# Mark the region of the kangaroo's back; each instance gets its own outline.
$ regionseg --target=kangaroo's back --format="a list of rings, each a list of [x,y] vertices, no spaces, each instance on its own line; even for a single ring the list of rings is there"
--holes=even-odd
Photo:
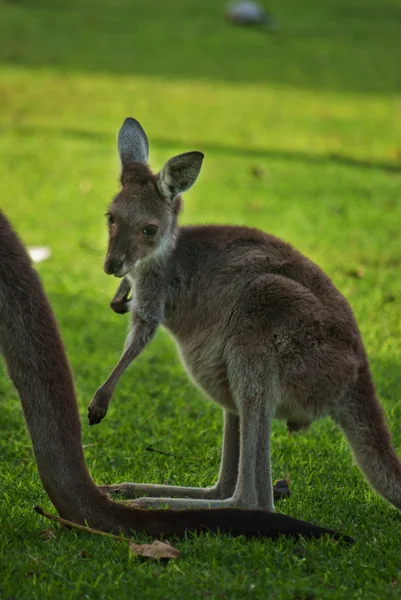
[[[351,341],[356,346],[360,338],[356,321],[349,304],[330,279],[318,266],[284,241],[272,235],[253,228],[224,225],[180,227],[171,263],[167,311],[165,325],[178,337],[191,336],[194,329],[204,329],[214,324],[226,328],[234,312],[239,310],[242,299],[256,280],[269,277],[280,279],[284,289],[287,285],[289,299],[293,297],[297,288],[311,298],[310,311],[315,302],[328,322]]]

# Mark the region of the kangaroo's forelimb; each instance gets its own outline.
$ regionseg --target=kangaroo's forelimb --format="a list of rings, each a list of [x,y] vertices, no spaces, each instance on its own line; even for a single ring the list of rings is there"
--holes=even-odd
[[[261,511],[228,510],[224,511],[142,511],[113,502],[95,486],[88,472],[83,455],[80,424],[73,378],[54,316],[37,274],[32,267],[28,255],[4,215],[0,212],[0,349],[10,377],[19,394],[41,481],[57,511],[65,519],[108,532],[143,533],[153,536],[184,536],[187,531],[218,531],[238,535],[276,537],[281,534],[289,536],[320,537],[327,534],[336,539],[352,540],[331,530],[285,516]]]
[[[88,417],[90,425],[98,424],[105,416],[115,388],[121,376],[124,372],[137,357],[153,337],[158,327],[158,322],[153,320],[145,320],[134,314],[134,322],[127,339],[125,349],[118,363],[108,378],[96,392],[88,408]]]

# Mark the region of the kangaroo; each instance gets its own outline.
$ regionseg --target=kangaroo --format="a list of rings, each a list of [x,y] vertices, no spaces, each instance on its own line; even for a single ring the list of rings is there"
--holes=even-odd
[[[55,318],[38,276],[32,267],[27,253],[7,219],[0,210],[0,352],[6,363],[8,373],[19,394],[41,481],[50,499],[61,516],[73,522],[110,532],[138,533],[142,532],[154,537],[167,536],[184,536],[186,531],[218,531],[237,535],[275,537],[282,535],[310,538],[329,534],[335,539],[352,542],[351,537],[284,515],[238,509],[181,511],[170,510],[150,511],[133,508],[113,501],[93,483],[86,466],[81,443],[81,429],[72,374]]]
[[[401,464],[393,447],[383,411],[377,398],[366,354],[356,321],[349,304],[322,270],[284,241],[256,229],[215,225],[178,227],[177,221],[182,202],[181,195],[193,185],[201,169],[204,154],[194,151],[170,158],[157,176],[148,167],[148,140],[140,124],[130,117],[124,121],[118,136],[118,148],[121,161],[121,189],[108,209],[109,244],[104,266],[105,273],[124,278],[114,300],[121,313],[131,304],[132,323],[121,359],[106,381],[97,391],[88,409],[90,424],[99,423],[105,414],[119,377],[150,341],[161,323],[176,341],[184,365],[195,383],[225,411],[222,458],[217,484],[209,488],[194,488],[125,483],[103,487],[105,491],[117,491],[129,498],[144,494],[149,496],[135,501],[141,506],[196,507],[235,507],[274,510],[270,460],[270,431],[273,418],[285,419],[290,430],[306,428],[316,419],[329,416],[341,427],[350,444],[359,467],[375,490],[396,507],[401,510]],[[128,300],[128,282],[133,290],[132,300]]]

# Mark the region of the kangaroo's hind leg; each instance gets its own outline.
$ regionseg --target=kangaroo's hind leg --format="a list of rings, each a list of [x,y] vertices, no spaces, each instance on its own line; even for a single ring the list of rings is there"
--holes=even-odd
[[[264,508],[270,510],[274,510],[273,488],[271,479],[270,458],[270,427],[275,405],[275,387],[271,385],[270,376],[267,372],[265,351],[247,353],[239,346],[233,348],[227,361],[228,367],[228,377],[230,388],[239,416],[239,439],[240,443],[238,476],[234,492],[230,498],[222,499],[199,499],[191,498],[187,500],[176,498],[140,498],[137,502],[140,506],[159,507],[166,504],[171,508],[218,508],[239,507],[249,509]],[[258,462],[258,454],[265,473],[261,479],[257,476]],[[265,489],[258,493],[258,485],[265,485]]]
[[[239,450],[239,417],[225,410],[224,415],[224,429],[221,462],[219,474],[217,483],[213,487],[205,488],[189,487],[134,483],[125,482],[120,484],[105,486],[101,486],[102,490],[109,493],[118,493],[127,498],[137,498],[144,495],[156,498],[163,497],[187,498],[202,499],[224,499],[232,496],[236,486],[238,474]],[[166,499],[160,502],[166,504]]]
[[[233,505],[248,508],[263,508],[274,512],[274,492],[272,482],[270,448],[271,427],[275,406],[277,400],[278,386],[268,368],[269,360],[267,353],[263,349],[243,352],[236,348],[230,353],[229,368],[230,386],[236,401],[240,417],[240,458],[237,485],[232,499]]]

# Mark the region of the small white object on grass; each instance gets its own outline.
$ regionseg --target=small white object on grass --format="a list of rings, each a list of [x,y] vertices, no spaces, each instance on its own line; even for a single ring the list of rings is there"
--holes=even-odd
[[[256,2],[248,1],[244,1],[242,2],[236,2],[229,5],[226,10],[226,18],[231,21],[237,24],[251,26],[264,25],[272,28],[276,27],[274,19],[261,5]]]
[[[43,261],[50,257],[51,253],[51,251],[49,247],[39,246],[35,247],[28,247],[28,252],[31,258],[34,263],[38,263]]]

